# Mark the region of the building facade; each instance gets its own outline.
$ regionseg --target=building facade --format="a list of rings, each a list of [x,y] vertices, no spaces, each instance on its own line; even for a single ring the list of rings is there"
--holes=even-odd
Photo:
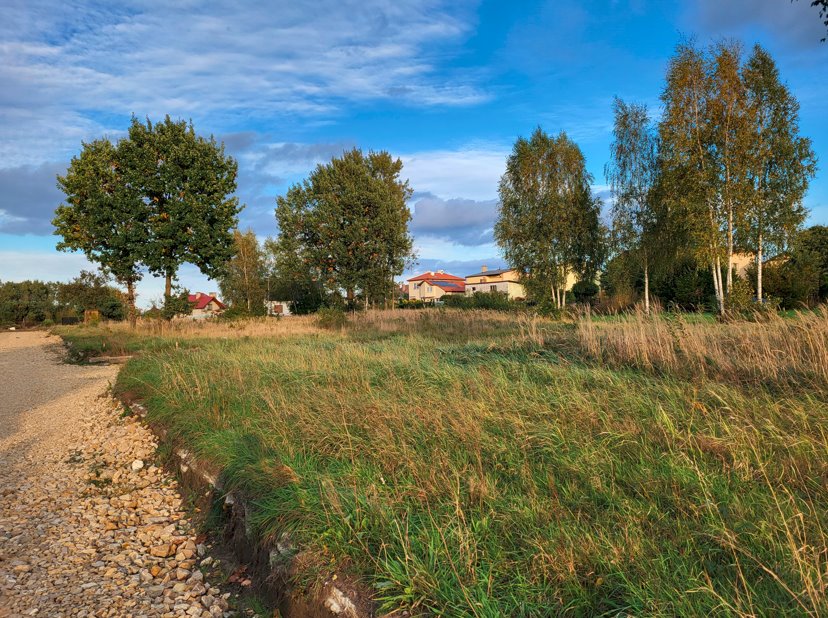
[[[443,271],[430,271],[407,280],[408,296],[408,300],[417,300],[430,303],[437,301],[446,295],[463,295],[465,292],[465,282],[463,278],[446,273]]]
[[[470,275],[465,278],[465,295],[470,296],[476,293],[502,292],[507,294],[509,299],[526,299],[525,287],[521,284],[518,271],[510,269],[505,269],[489,270],[485,265],[481,267],[481,272]]]
[[[189,317],[192,319],[204,319],[214,317],[222,313],[227,307],[217,297],[216,293],[206,293],[198,292],[187,297],[192,306],[192,312]]]

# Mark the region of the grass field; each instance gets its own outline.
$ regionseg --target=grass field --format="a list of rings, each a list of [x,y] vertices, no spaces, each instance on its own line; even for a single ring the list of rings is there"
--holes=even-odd
[[[599,322],[583,317],[566,324],[502,314],[440,310],[386,312],[358,316],[342,331],[319,330],[311,317],[230,325],[123,328],[61,328],[58,332],[83,353],[142,351],[122,369],[116,388],[146,400],[151,421],[165,425],[170,436],[221,470],[228,486],[252,498],[257,533],[275,539],[288,532],[298,544],[311,571],[325,574],[337,569],[358,576],[387,608],[404,607],[445,616],[656,615],[827,615],[828,609],[828,314],[825,310],[767,322],[725,324],[638,316]]]

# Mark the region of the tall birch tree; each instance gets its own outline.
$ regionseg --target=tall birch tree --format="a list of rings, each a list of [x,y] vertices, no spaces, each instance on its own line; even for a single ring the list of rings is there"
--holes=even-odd
[[[226,264],[221,275],[218,280],[222,295],[234,308],[242,307],[248,314],[257,315],[265,313],[266,281],[266,274],[265,255],[252,228],[244,232],[234,230],[234,248],[235,254]]]
[[[518,138],[506,163],[506,170],[500,181],[499,190],[500,199],[499,216],[495,226],[495,239],[504,251],[505,258],[511,267],[519,271],[530,289],[550,290],[554,306],[559,309],[565,308],[567,279],[572,272],[586,276],[603,254],[601,227],[599,218],[600,204],[593,196],[591,190],[592,177],[586,170],[584,157],[579,147],[562,132],[553,138],[538,127],[530,138]]]
[[[743,70],[751,142],[746,162],[750,193],[744,214],[741,244],[744,249],[755,254],[757,278],[756,288],[757,298],[761,303],[763,296],[763,263],[769,247],[772,253],[779,252],[803,223],[807,213],[801,202],[816,169],[816,161],[810,140],[799,135],[798,118],[799,104],[786,85],[781,82],[778,70],[771,55],[760,46],[756,44]]]
[[[745,201],[747,164],[750,139],[745,87],[741,75],[741,45],[737,42],[721,42],[710,49],[707,60],[710,87],[709,94],[710,98],[707,106],[711,131],[710,151],[713,170],[714,189],[724,220],[724,239],[726,263],[725,297],[729,297],[733,286],[735,231],[737,220],[741,218]]]
[[[722,261],[725,251],[722,230],[726,228],[726,213],[722,204],[714,155],[714,131],[710,108],[713,86],[704,54],[691,42],[682,42],[668,64],[665,87],[662,93],[663,113],[659,128],[659,138],[661,171],[665,183],[670,186],[662,188],[669,197],[674,220],[680,221],[692,245],[696,259],[710,266],[718,312],[725,313],[725,295],[722,277]]]
[[[633,103],[629,105],[617,97],[614,102],[614,120],[613,141],[610,146],[611,157],[604,170],[614,199],[612,210],[612,234],[615,246],[620,250],[629,252],[640,260],[644,275],[644,301],[646,313],[650,314],[650,293],[649,289],[651,252],[648,245],[655,225],[654,188],[658,171],[656,151],[657,140],[650,123],[646,105]]]

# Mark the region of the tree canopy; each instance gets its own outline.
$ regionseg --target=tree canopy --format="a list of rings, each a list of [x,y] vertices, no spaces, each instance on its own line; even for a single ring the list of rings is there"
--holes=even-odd
[[[133,324],[136,315],[134,286],[141,278],[144,269],[166,278],[165,297],[170,298],[178,267],[185,262],[193,263],[207,276],[216,277],[233,254],[233,233],[240,208],[237,198],[231,196],[236,187],[237,164],[233,159],[224,155],[223,145],[196,135],[192,124],[172,121],[168,115],[162,123],[141,122],[133,118],[127,137],[115,143],[103,139],[83,144],[81,153],[73,158],[65,176],[58,176],[58,185],[66,197],[65,203],[58,206],[53,223],[61,240],[57,246],[60,250],[81,251],[127,288],[130,319]]]
[[[266,272],[265,255],[252,228],[244,232],[234,230],[234,255],[227,263],[218,281],[223,299],[233,308],[241,310],[249,315],[261,315],[265,313],[265,306],[264,302],[267,294],[266,283]]]
[[[392,294],[395,276],[399,276],[413,256],[413,242],[407,226],[412,216],[406,204],[412,193],[407,181],[401,180],[402,162],[386,152],[369,152],[366,156],[361,150],[353,149],[314,170],[306,180],[291,187],[286,194],[277,199],[276,217],[280,232],[277,244],[283,265],[309,273],[331,293],[345,292],[350,304],[359,296],[364,303],[386,300]]]
[[[551,292],[554,305],[558,308],[564,307],[567,277],[573,272],[582,278],[593,278],[604,257],[603,229],[600,222],[600,201],[591,194],[592,177],[586,170],[584,157],[579,147],[562,132],[556,137],[549,136],[539,126],[528,139],[520,137],[514,145],[499,185],[500,204],[498,220],[495,225],[495,237],[511,267],[520,272],[530,294],[538,297]]]
[[[610,147],[611,159],[604,169],[614,198],[612,210],[612,236],[614,248],[619,251],[626,251],[636,255],[643,266],[645,286],[644,291],[645,310],[649,313],[649,288],[650,258],[653,254],[657,217],[655,205],[656,193],[655,188],[658,176],[656,137],[651,126],[646,106],[642,104],[628,104],[616,97],[614,104],[614,119],[613,141]]]

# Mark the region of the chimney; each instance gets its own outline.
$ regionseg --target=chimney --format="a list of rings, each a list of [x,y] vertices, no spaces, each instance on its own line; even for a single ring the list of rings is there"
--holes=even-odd
[[[210,292],[210,296],[217,298],[217,292],[213,291],[215,292]]]
[[[488,268],[486,265],[482,265],[481,270],[481,272],[487,272]]]
[[[434,274],[434,271],[430,271],[430,275],[433,276],[434,276],[435,272]]]
[[[195,295],[196,300],[197,299],[201,299],[200,298],[202,294],[201,292],[197,292]]]
[[[438,274],[444,274],[445,271],[443,270],[438,270]]]

